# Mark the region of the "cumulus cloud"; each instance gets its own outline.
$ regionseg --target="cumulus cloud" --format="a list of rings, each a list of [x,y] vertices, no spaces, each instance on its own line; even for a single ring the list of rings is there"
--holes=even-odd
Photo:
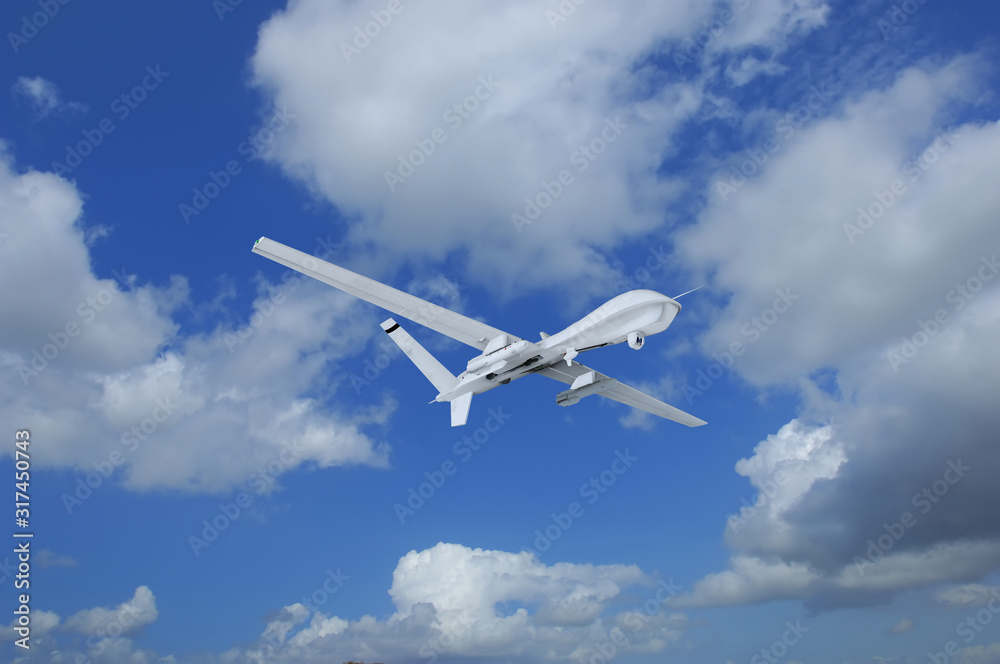
[[[737,86],[745,85],[751,81],[759,75],[777,75],[785,72],[788,68],[774,61],[762,61],[752,56],[748,56],[737,63],[733,63],[727,67],[726,72],[727,77]]]
[[[617,638],[619,652],[659,652],[682,637],[688,622],[682,614],[645,614],[640,606],[628,611],[620,611],[624,594],[629,588],[652,585],[651,578],[633,565],[543,564],[530,554],[468,548],[457,544],[440,543],[429,549],[411,552],[399,559],[389,592],[396,609],[386,620],[365,616],[355,621],[311,611],[299,604],[290,605],[266,627],[258,644],[243,653],[249,657],[266,657],[269,662],[323,662],[334,653],[344,657],[409,661],[432,657],[486,657],[503,654],[517,656],[520,661],[582,661],[598,652],[598,644],[609,645]]]
[[[987,646],[981,645],[965,647],[960,650],[955,660],[961,664],[996,664],[1000,663],[1000,643],[994,643]]]
[[[54,612],[37,609],[32,609],[31,616],[31,637],[34,639],[43,639],[53,632],[60,622],[60,616]],[[15,641],[24,637],[16,632],[14,628],[19,625],[16,617],[10,624],[0,628],[0,642],[7,641]]]
[[[204,657],[204,661],[328,662],[332,657],[416,663],[431,658],[515,656],[526,662],[585,662],[598,653],[659,653],[678,644],[690,625],[685,614],[650,608],[642,596],[657,596],[655,579],[634,565],[544,564],[531,554],[469,548],[458,544],[440,543],[430,549],[409,552],[398,561],[389,590],[396,610],[383,620],[369,615],[354,619],[329,615],[296,602],[276,612],[253,644]],[[54,613],[34,608],[32,616],[34,647],[72,657],[83,656],[100,662],[175,661],[172,657],[137,648],[134,641],[138,632],[161,617],[153,593],[147,586],[139,586],[131,598],[113,607],[97,607],[78,611],[63,621]],[[14,640],[13,624],[0,630],[0,640]],[[85,636],[86,652],[77,652],[78,636]]]
[[[887,634],[892,635],[900,635],[909,632],[916,625],[912,619],[904,617],[886,631]]]
[[[836,477],[838,469],[846,462],[843,445],[836,441],[834,428],[830,425],[813,428],[798,420],[794,420],[756,446],[752,457],[739,460],[735,467],[737,473],[746,477],[760,493],[755,505],[742,508],[740,514],[730,518],[727,524],[726,537],[729,544],[766,553],[780,552],[791,535],[791,527],[782,517],[807,493],[817,481]]]
[[[751,604],[773,600],[805,597],[810,587],[821,577],[805,565],[738,555],[730,560],[731,568],[725,571],[711,574],[696,582],[691,593],[674,598],[668,603],[677,607]]]
[[[101,607],[79,611],[65,620],[64,628],[81,634],[95,634],[101,637],[108,635],[115,637],[132,632],[155,621],[158,615],[155,598],[151,590],[146,586],[141,586],[136,589],[132,598],[114,608],[105,608]]]
[[[58,87],[52,82],[40,77],[30,77],[20,76],[12,87],[11,92],[14,97],[26,103],[31,109],[36,120],[40,120],[54,113],[67,112],[86,112],[86,106],[77,102],[64,102]]]
[[[35,556],[35,561],[41,568],[52,567],[74,567],[78,564],[76,560],[69,556],[62,556],[48,549],[40,549]]]
[[[625,241],[662,229],[665,209],[688,189],[684,176],[667,177],[658,172],[663,161],[678,151],[672,137],[700,106],[703,81],[688,81],[649,64],[649,59],[684,46],[710,17],[710,6],[631,0],[613,7],[590,3],[563,17],[530,3],[451,2],[432,6],[406,5],[379,34],[366,38],[363,30],[372,18],[367,7],[356,3],[306,0],[281,11],[263,26],[253,64],[256,84],[297,117],[294,126],[277,137],[269,157],[317,194],[337,205],[351,221],[350,241],[360,247],[375,241],[386,256],[439,258],[456,254],[471,267],[467,278],[503,294],[528,287],[574,285],[575,298],[608,291],[618,278],[606,254]],[[751,47],[779,53],[788,39],[823,24],[822,1],[752,2],[720,35],[712,49],[741,52]]]
[[[844,569],[837,579],[838,584],[844,587],[872,590],[902,590],[929,585],[941,581],[952,581],[985,576],[1000,563],[1000,541],[964,541],[942,542],[930,547],[879,556],[866,553],[866,559],[859,557],[853,566]],[[874,557],[876,562],[869,562]]]
[[[717,191],[727,174],[719,174],[698,224],[680,233],[678,256],[696,269],[713,271],[715,286],[734,295],[702,340],[705,350],[727,349],[733,340],[749,342],[744,326],[772,306],[776,290],[790,289],[797,299],[776,323],[773,319],[740,360],[740,374],[758,385],[795,380],[801,375],[840,363],[895,339],[926,313],[930,293],[941,305],[949,288],[975,274],[986,246],[996,235],[992,212],[998,206],[998,194],[987,186],[986,174],[994,163],[1000,128],[997,124],[952,126],[948,119],[956,105],[965,105],[977,95],[979,62],[960,57],[937,69],[911,68],[901,73],[890,89],[865,93],[855,101],[847,101],[841,113],[800,130],[761,174],[724,198]],[[848,230],[859,222],[858,207],[879,211],[876,195],[889,190],[896,179],[906,188],[872,226],[857,236]],[[947,209],[952,224],[939,223]]]
[[[144,627],[155,622],[158,616],[155,598],[148,586],[138,586],[131,598],[113,608],[99,607],[79,611],[62,622],[58,614],[33,607],[31,614],[31,647],[20,661],[58,662],[71,661],[90,661],[108,664],[132,664],[148,662],[176,662],[172,656],[160,657],[151,651],[136,648],[131,638]],[[13,641],[24,636],[14,632],[15,622],[0,629],[0,641]]]
[[[23,286],[0,291],[0,306],[7,314],[0,323],[0,363],[12,378],[0,387],[0,411],[10,418],[35,421],[34,431],[49,442],[34,458],[37,465],[108,474],[120,469],[119,480],[137,491],[155,487],[214,492],[245,483],[257,468],[272,466],[271,477],[301,465],[327,466],[360,464],[386,466],[389,447],[365,434],[365,428],[382,424],[395,407],[389,400],[343,413],[313,396],[319,387],[345,387],[329,379],[328,365],[362,348],[376,323],[373,313],[358,311],[355,299],[295,277],[273,284],[259,280],[252,312],[221,310],[215,331],[184,336],[174,317],[191,304],[186,279],[175,275],[166,285],[140,284],[139,276],[113,271],[109,278],[96,275],[81,223],[82,197],[73,184],[51,174],[32,171],[18,173],[6,153],[0,161],[0,253],[0,279]]]
[[[697,223],[679,234],[678,255],[732,296],[713,315],[701,347],[708,354],[742,344],[732,369],[753,386],[793,388],[802,399],[802,414],[765,441],[735,467],[762,495],[727,522],[726,541],[734,549],[733,570],[707,576],[688,601],[720,604],[804,597],[813,608],[888,600],[895,592],[939,583],[978,581],[1000,565],[1000,516],[981,507],[1000,501],[1000,488],[993,480],[1000,467],[994,436],[1000,420],[991,396],[1000,388],[1000,379],[992,369],[1000,360],[992,332],[1000,323],[1000,269],[994,250],[1000,243],[1000,195],[986,175],[999,167],[1000,123],[956,121],[976,108],[983,68],[977,57],[963,56],[908,68],[882,89],[849,91],[831,114],[797,130],[754,176],[726,190],[727,173],[710,184],[708,203]],[[808,589],[768,575],[784,567],[809,570]],[[794,300],[778,302],[776,292],[792,293]]]
[[[937,601],[948,606],[957,607],[978,607],[983,606],[994,600],[1000,600],[1000,586],[988,586],[981,584],[964,584],[939,590],[934,596]]]

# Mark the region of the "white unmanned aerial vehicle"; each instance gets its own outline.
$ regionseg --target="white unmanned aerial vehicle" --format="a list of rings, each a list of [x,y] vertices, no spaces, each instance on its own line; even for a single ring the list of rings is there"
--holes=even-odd
[[[618,295],[581,320],[553,336],[542,333],[540,342],[527,341],[485,324],[266,238],[262,237],[253,245],[254,252],[426,327],[480,350],[481,354],[469,361],[466,370],[456,377],[391,318],[380,325],[439,392],[434,401],[451,403],[451,426],[466,425],[472,397],[531,373],[537,373],[570,385],[570,389],[557,395],[556,402],[567,407],[592,394],[596,394],[691,427],[704,425],[706,422],[574,361],[579,352],[627,341],[632,349],[642,348],[645,337],[666,330],[682,307],[676,300],[650,290],[634,290]]]

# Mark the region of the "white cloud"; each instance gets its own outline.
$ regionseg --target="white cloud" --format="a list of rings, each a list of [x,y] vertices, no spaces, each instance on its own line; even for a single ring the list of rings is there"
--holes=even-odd
[[[45,638],[60,624],[60,616],[54,612],[32,608],[30,619],[30,634],[31,638],[36,640]],[[8,625],[0,627],[0,642],[9,641],[14,641],[25,637],[24,635],[17,633],[14,628],[18,626],[18,618],[17,617]]]
[[[114,608],[96,608],[79,611],[65,620],[63,628],[82,634],[116,638],[124,634],[130,633],[156,620],[158,613],[154,595],[147,586],[141,586],[136,589],[132,598]]]
[[[18,348],[30,362],[36,349],[40,356],[46,343],[68,346],[57,355],[59,365],[105,372],[128,367],[150,356],[159,346],[174,337],[178,328],[167,316],[186,298],[187,284],[179,279],[165,288],[143,287],[126,291],[113,278],[98,278],[91,270],[89,253],[79,221],[82,214],[82,198],[74,185],[51,174],[32,171],[16,173],[10,155],[3,153],[0,166],[0,210],[4,211],[0,225],[7,238],[1,248],[5,257],[0,267],[0,277],[9,282],[16,280],[30,287],[4,290],[0,295],[0,307],[19,323],[3,327],[1,338],[5,349]],[[66,328],[71,324],[76,333],[70,344]],[[42,366],[46,358],[39,356],[35,366]]]
[[[955,661],[961,664],[1000,664],[1000,643],[993,643],[987,646],[981,645],[965,647],[961,649],[956,657]]]
[[[79,102],[63,102],[60,91],[55,84],[41,77],[30,77],[20,76],[13,86],[11,92],[14,97],[25,101],[31,108],[37,121],[55,113],[70,111],[75,112],[85,112],[87,107]]]
[[[52,567],[74,567],[78,564],[76,560],[69,556],[62,556],[48,549],[40,549],[35,556],[35,561],[41,568]]]
[[[158,612],[154,596],[147,586],[139,586],[130,599],[113,608],[99,607],[79,611],[61,623],[56,613],[32,607],[31,615],[30,649],[24,658],[15,661],[44,661],[54,663],[85,661],[106,664],[172,664],[176,661],[173,656],[161,657],[150,651],[134,648],[133,641],[126,634],[132,635],[158,618]],[[23,638],[13,630],[16,622],[0,629],[0,642]],[[226,661],[224,656],[217,661]]]
[[[909,632],[916,625],[912,619],[904,617],[886,631],[887,634],[894,635],[900,635]]]
[[[856,90],[782,143],[758,174],[722,197],[714,182],[699,222],[680,234],[678,255],[733,296],[716,312],[701,346],[707,355],[740,341],[746,351],[734,361],[733,370],[757,387],[791,386],[802,398],[802,415],[756,447],[754,455],[736,467],[764,497],[727,525],[726,540],[734,550],[731,570],[709,575],[696,585],[691,602],[726,604],[777,598],[804,598],[815,608],[862,602],[945,581],[979,580],[1000,565],[1000,524],[981,507],[1000,501],[1000,487],[990,480],[1000,468],[994,437],[1000,422],[992,397],[1000,388],[1000,379],[992,369],[1000,360],[992,331],[1000,324],[1000,291],[994,251],[1000,244],[1000,192],[986,176],[1000,168],[1000,122],[954,122],[975,107],[982,84],[982,61],[964,56],[908,69],[881,90]],[[872,224],[848,235],[844,227],[857,223],[859,206],[876,214]],[[774,306],[776,289],[789,289],[798,298],[790,308]],[[810,571],[790,585],[784,568]]]
[[[787,67],[773,60],[767,61],[762,61],[752,56],[748,56],[736,63],[730,64],[726,70],[727,77],[737,86],[741,86],[747,84],[759,75],[776,75],[781,74],[787,71]]]
[[[981,584],[964,584],[943,589],[935,594],[936,601],[946,605],[956,607],[976,607],[983,606],[994,600],[1000,600],[1000,586],[988,586]]]
[[[1000,195],[986,180],[1000,148],[1000,125],[947,127],[948,112],[976,96],[978,61],[961,57],[931,72],[914,67],[902,73],[889,89],[862,94],[834,116],[801,129],[780,152],[770,158],[763,172],[723,200],[713,182],[708,205],[696,226],[679,234],[678,255],[696,269],[714,272],[715,286],[734,295],[704,338],[703,349],[717,351],[738,340],[750,346],[737,367],[742,375],[757,385],[796,380],[802,375],[845,361],[877,345],[893,341],[927,312],[929,295],[940,306],[950,285],[967,278],[997,235],[994,212],[1000,204]],[[897,178],[907,189],[873,227],[850,242],[844,227],[858,220],[857,208],[875,203],[873,191],[886,191]],[[789,289],[799,298],[749,345],[750,336],[743,330],[772,305],[776,289]],[[927,171],[903,172],[906,163],[929,150]]]
[[[582,661],[597,652],[596,645],[611,643],[614,627],[630,640],[625,652],[660,652],[681,637],[688,623],[683,615],[661,613],[653,618],[641,613],[641,608],[615,613],[629,587],[651,585],[651,579],[635,566],[556,563],[547,566],[529,554],[473,549],[456,544],[441,543],[422,552],[412,551],[399,560],[389,592],[397,611],[383,621],[367,615],[356,621],[310,612],[298,603],[285,608],[282,615],[267,626],[258,645],[246,651],[248,656],[258,653],[273,662],[317,662],[335,652],[345,657],[407,661],[434,656],[481,657],[504,654],[517,656],[520,661]]]
[[[790,39],[804,34],[824,24],[830,8],[823,0],[766,0],[762,2],[748,2],[741,0],[730,4],[735,16],[731,26],[719,33],[719,38],[709,44],[710,50],[718,52],[724,49],[734,51],[762,46],[773,53],[781,53],[786,49]]]
[[[845,568],[836,579],[838,585],[851,589],[855,588],[873,590],[901,590],[925,586],[942,581],[953,581],[965,578],[984,576],[1000,565],[1000,541],[982,541],[974,542],[956,541],[941,543],[926,549],[887,554],[871,562],[860,563]]]
[[[810,427],[798,420],[794,420],[756,446],[754,455],[737,462],[735,468],[738,474],[746,476],[759,493],[754,506],[743,508],[727,522],[726,538],[729,545],[752,547],[760,551],[776,553],[784,550],[789,538],[793,536],[793,527],[782,518],[812,487],[817,481],[836,477],[838,470],[846,461],[843,445],[835,439],[833,426]]]
[[[186,279],[175,275],[166,285],[139,284],[138,276],[117,274],[112,279],[96,276],[81,224],[82,200],[74,185],[53,175],[31,171],[18,174],[5,154],[0,165],[0,232],[7,236],[1,248],[0,280],[24,286],[0,290],[0,306],[8,323],[0,326],[0,363],[14,378],[0,386],[0,412],[11,419],[35,421],[33,432],[49,441],[34,459],[39,466],[74,468],[83,473],[121,471],[120,480],[133,489],[166,488],[214,492],[245,483],[258,468],[272,464],[277,474],[305,464],[321,467],[358,464],[386,466],[389,447],[368,437],[363,428],[382,424],[394,407],[390,400],[341,412],[342,407],[308,396],[320,387],[349,389],[329,377],[329,364],[358,352],[377,327],[374,313],[362,311],[354,299],[304,279],[289,279],[275,286],[260,280],[252,315],[227,309],[219,311],[223,321],[213,332],[183,337],[173,315],[190,304]]]
[[[672,136],[700,104],[701,86],[640,62],[696,35],[710,15],[709,5],[631,0],[611,6],[588,4],[552,27],[544,8],[524,0],[499,5],[482,1],[409,5],[360,51],[345,58],[343,48],[371,18],[368,7],[356,3],[309,0],[293,4],[264,24],[253,63],[257,84],[297,117],[293,126],[279,136],[269,157],[354,219],[349,240],[359,246],[375,241],[388,260],[443,257],[456,251],[471,266],[467,278],[505,295],[522,288],[573,285],[573,298],[608,292],[618,278],[605,255],[622,242],[663,228],[664,210],[688,189],[683,178],[664,179],[657,172],[663,160],[677,152]],[[758,47],[779,51],[787,37],[822,24],[824,3],[768,1],[754,4],[724,34],[732,49]],[[437,127],[446,137],[411,175],[391,192],[384,173],[398,170],[401,159],[426,142]],[[525,215],[526,199],[547,196],[544,181],[556,199],[532,224],[516,229],[511,214]],[[591,158],[573,152],[600,137],[615,138]],[[452,109],[466,100],[477,109],[458,122]],[[558,185],[558,175],[564,168],[574,176],[571,185]]]
[[[812,585],[820,579],[820,575],[803,564],[736,555],[730,561],[730,569],[722,572],[710,574],[695,583],[691,593],[674,598],[667,603],[680,608],[723,605],[737,605],[764,602],[777,599],[804,598]]]

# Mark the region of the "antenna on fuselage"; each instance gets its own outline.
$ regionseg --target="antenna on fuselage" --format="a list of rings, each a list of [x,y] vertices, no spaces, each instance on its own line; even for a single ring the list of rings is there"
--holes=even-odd
[[[704,286],[699,286],[695,288],[674,297],[671,299],[677,300],[682,297],[703,287]]]

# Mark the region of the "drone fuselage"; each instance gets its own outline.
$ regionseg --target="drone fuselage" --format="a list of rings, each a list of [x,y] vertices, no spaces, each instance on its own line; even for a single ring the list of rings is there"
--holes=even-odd
[[[491,341],[482,354],[470,360],[466,371],[457,376],[459,382],[451,389],[438,395],[434,401],[451,401],[465,393],[478,394],[565,360],[569,365],[579,352],[629,341],[634,348],[641,347],[643,337],[665,331],[682,307],[676,300],[651,290],[639,289],[618,295],[580,320],[556,334],[542,338],[538,343],[525,340],[512,341],[502,336]],[[630,336],[638,341],[637,345],[630,342]]]

